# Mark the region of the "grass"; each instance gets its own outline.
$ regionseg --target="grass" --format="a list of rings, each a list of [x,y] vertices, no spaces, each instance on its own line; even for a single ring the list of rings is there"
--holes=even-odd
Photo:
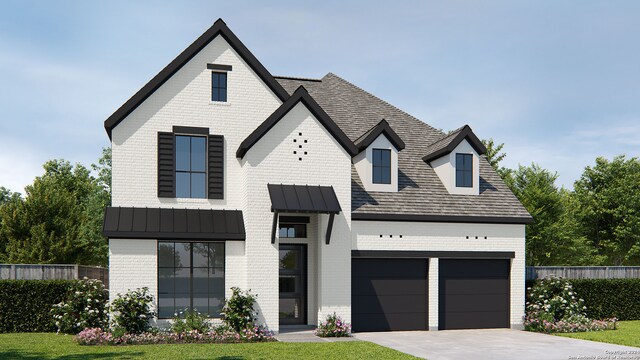
[[[617,330],[609,330],[593,332],[571,333],[558,334],[556,335],[579,339],[595,341],[616,344],[636,347],[640,347],[640,321],[619,321]]]
[[[117,346],[80,346],[73,342],[72,336],[49,333],[15,333],[11,334],[0,334],[0,359],[63,359],[67,360],[116,358],[123,359],[220,359],[228,360],[243,359],[415,359],[415,358],[397,351],[364,341],[344,342],[306,343],[282,343],[278,342],[245,344],[195,344],[161,345]]]

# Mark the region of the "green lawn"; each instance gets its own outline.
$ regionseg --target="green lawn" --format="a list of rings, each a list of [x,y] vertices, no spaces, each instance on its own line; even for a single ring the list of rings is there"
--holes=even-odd
[[[574,338],[616,344],[636,347],[640,347],[640,321],[622,321],[618,323],[618,329],[594,332],[573,333],[559,334],[557,335]]]
[[[71,336],[59,335],[48,333],[20,333],[16,334],[0,334],[0,359],[63,359],[67,360],[119,358],[124,359],[223,359],[227,360],[238,359],[415,359],[414,357],[371,343],[362,341],[346,342],[304,343],[282,343],[226,344],[191,344],[169,345],[113,346],[80,346],[74,343]]]

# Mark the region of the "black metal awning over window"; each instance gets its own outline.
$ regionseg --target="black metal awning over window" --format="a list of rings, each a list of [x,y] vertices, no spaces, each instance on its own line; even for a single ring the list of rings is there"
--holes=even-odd
[[[204,240],[245,240],[246,237],[242,211],[234,210],[189,209],[155,208],[112,207],[106,207],[103,228],[103,235],[109,238],[150,239]]]
[[[288,185],[287,185],[267,184],[272,206],[271,209],[274,214],[273,222],[272,237],[271,242],[275,244],[277,222],[279,213],[312,213],[329,214],[329,221],[326,236],[326,244],[329,244],[335,215],[340,213],[341,209],[339,202],[334,190],[331,186]]]

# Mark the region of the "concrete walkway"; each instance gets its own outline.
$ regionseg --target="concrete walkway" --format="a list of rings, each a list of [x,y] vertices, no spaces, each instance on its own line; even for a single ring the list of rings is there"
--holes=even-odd
[[[397,332],[355,333],[354,337],[361,340],[368,341],[419,357],[431,360],[455,360],[478,359],[497,360],[504,359],[537,360],[551,359],[556,360],[582,359],[623,360],[640,360],[640,348],[636,348],[568,338],[557,336],[506,329],[492,329],[488,330],[462,330]]]
[[[285,342],[327,342],[350,341],[357,341],[357,339],[353,337],[331,338],[325,338],[319,337],[314,334],[315,327],[307,326],[281,326],[279,334],[275,336],[278,341]]]

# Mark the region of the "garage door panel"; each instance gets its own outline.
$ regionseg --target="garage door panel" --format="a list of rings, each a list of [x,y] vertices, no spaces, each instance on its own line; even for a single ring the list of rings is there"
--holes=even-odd
[[[444,319],[440,319],[440,323],[444,322],[444,329],[469,329],[492,328],[504,328],[509,326],[509,317],[508,312],[500,311],[496,311],[492,312],[488,311],[486,312],[475,312],[472,317],[468,312],[455,312],[447,313]]]
[[[455,295],[447,294],[445,308],[445,312],[471,312],[494,311],[501,311],[508,308],[509,304],[509,298],[503,294],[491,294],[475,295],[471,296],[467,295]]]
[[[355,278],[414,278],[425,278],[426,276],[427,268],[423,259],[354,259],[357,265],[352,267],[352,276]]]
[[[427,292],[428,288],[427,279],[428,259],[359,259],[352,259],[352,323],[354,332],[374,331],[409,330],[427,330],[427,306],[428,299]]]
[[[426,313],[418,313],[380,314],[352,314],[353,330],[355,332],[372,331],[399,331],[424,330],[427,328]]]
[[[352,309],[352,313],[408,313],[425,312],[427,307],[427,299],[425,295],[395,295],[393,296],[354,296],[353,299],[358,306]]]
[[[509,292],[509,283],[508,279],[501,278],[493,279],[446,279],[443,284],[446,294],[497,294],[495,293],[503,294]]]
[[[394,295],[398,294],[415,295],[426,294],[427,284],[424,278],[409,279],[399,278],[370,279],[368,278],[354,278],[352,293],[354,295]]]
[[[508,259],[493,260],[487,259],[482,259],[448,260],[442,259],[440,263],[440,272],[445,273],[447,278],[504,278],[509,276],[510,262]],[[474,271],[469,271],[470,267]]]
[[[439,290],[439,329],[503,328],[509,327],[510,301],[510,284],[509,277],[510,259],[441,259],[439,263]]]

